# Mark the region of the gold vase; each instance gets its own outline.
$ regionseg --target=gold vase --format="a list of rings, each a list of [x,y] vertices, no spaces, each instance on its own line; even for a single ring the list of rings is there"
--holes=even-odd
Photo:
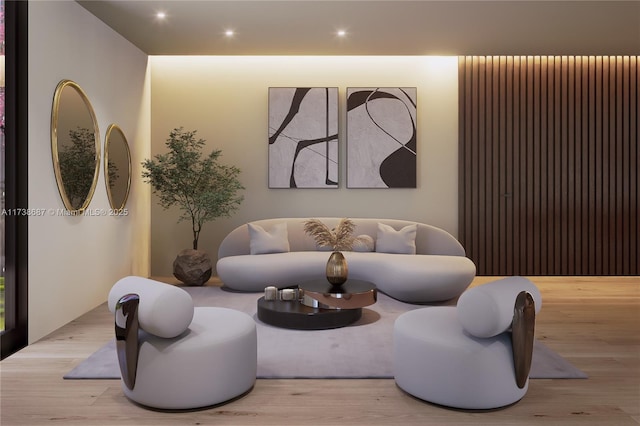
[[[326,266],[326,276],[328,281],[333,285],[338,286],[342,284],[347,280],[348,276],[348,267],[347,262],[343,254],[338,251],[334,251],[330,256]]]

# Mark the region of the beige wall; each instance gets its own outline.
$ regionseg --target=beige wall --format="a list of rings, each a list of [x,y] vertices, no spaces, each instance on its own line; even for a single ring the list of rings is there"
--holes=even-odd
[[[238,166],[242,171],[241,180],[246,188],[244,202],[238,212],[230,219],[223,218],[206,224],[200,237],[200,248],[207,251],[215,260],[221,239],[234,227],[251,220],[276,217],[333,216],[398,218],[418,221],[436,225],[457,235],[457,164],[458,158],[457,57],[381,56],[299,56],[291,57],[269,56],[209,56],[205,57],[151,56],[150,60],[152,103],[152,154],[164,152],[164,143],[171,129],[182,126],[188,130],[198,130],[198,136],[208,141],[208,147],[222,149],[224,162]],[[372,87],[410,86],[418,88],[418,189],[345,189],[345,93],[347,87]],[[268,189],[267,96],[269,87],[296,87],[300,86],[339,87],[340,98],[340,189]],[[176,224],[178,210],[164,211],[152,196],[151,275],[170,275],[175,254],[191,245],[191,229],[189,223]]]
[[[117,123],[122,128],[131,146],[135,176],[128,204],[129,215],[125,217],[64,217],[49,212],[43,216],[29,218],[29,270],[29,343],[33,342],[105,301],[110,288],[117,279],[133,273],[147,275],[149,270],[149,188],[141,183],[139,163],[149,154],[150,101],[147,56],[73,1],[29,2],[29,103],[28,107],[29,133],[29,187],[29,208],[64,209],[56,184],[52,163],[50,131],[51,109],[55,87],[61,79],[69,79],[78,83],[85,91],[97,115],[102,147],[108,124]],[[102,163],[99,180],[89,209],[109,209],[105,186]]]

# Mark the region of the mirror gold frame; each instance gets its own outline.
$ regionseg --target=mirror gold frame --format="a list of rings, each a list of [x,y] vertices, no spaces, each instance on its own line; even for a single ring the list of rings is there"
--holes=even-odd
[[[55,89],[51,122],[51,136],[53,165],[59,192],[65,207],[72,215],[82,214],[89,204],[94,194],[98,179],[100,164],[100,140],[97,120],[93,109],[85,93],[78,84],[70,80],[62,80]]]
[[[105,139],[104,156],[104,169],[106,189],[110,204],[112,209],[119,211],[123,210],[128,198],[131,184],[131,155],[128,142],[121,128],[115,124],[111,124],[107,130]]]

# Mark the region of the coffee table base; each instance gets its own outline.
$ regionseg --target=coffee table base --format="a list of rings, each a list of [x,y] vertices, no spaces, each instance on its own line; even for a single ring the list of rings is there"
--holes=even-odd
[[[302,304],[297,301],[284,301],[280,300],[266,301],[262,296],[257,303],[257,315],[260,320],[268,324],[283,328],[306,330],[315,330],[337,328],[346,326],[355,322],[362,317],[362,308],[350,309],[329,309],[313,308]]]

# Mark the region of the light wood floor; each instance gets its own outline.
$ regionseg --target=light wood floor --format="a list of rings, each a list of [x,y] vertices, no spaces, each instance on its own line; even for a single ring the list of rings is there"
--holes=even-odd
[[[390,380],[258,380],[252,391],[243,397],[225,405],[192,412],[160,412],[147,410],[131,403],[122,395],[119,382],[114,380],[62,380],[63,375],[106,342],[113,334],[112,317],[103,305],[1,362],[1,405],[0,422],[3,426],[52,424],[69,425],[350,425],[450,425],[484,424],[489,425],[556,425],[623,425],[640,423],[640,277],[614,277],[606,278],[584,277],[531,277],[542,291],[543,306],[537,322],[536,336],[588,374],[588,380],[531,380],[528,393],[520,402],[504,409],[487,412],[469,412],[446,409],[420,401],[404,393]],[[478,277],[473,286],[493,279]]]

